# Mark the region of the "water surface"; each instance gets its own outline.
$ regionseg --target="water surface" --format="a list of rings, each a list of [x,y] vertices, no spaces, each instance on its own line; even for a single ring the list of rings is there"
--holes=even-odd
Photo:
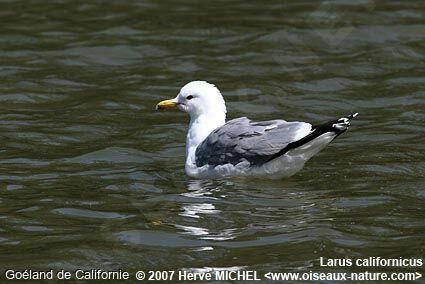
[[[424,256],[425,154],[424,1],[267,1],[218,1],[207,5],[190,1],[0,1],[0,232],[0,266],[18,269],[54,269],[99,268],[108,270],[123,269],[133,272],[140,269],[249,269],[264,272],[327,270],[318,266],[318,258],[357,258],[370,256],[416,258]],[[244,116],[259,120],[280,118],[318,123],[355,112],[360,112],[351,129],[308,163],[302,172],[289,179],[274,181],[255,179],[192,180],[184,175],[184,141],[189,117],[179,112],[154,112],[157,101],[175,96],[182,85],[197,78],[216,83],[226,98],[229,118]]]

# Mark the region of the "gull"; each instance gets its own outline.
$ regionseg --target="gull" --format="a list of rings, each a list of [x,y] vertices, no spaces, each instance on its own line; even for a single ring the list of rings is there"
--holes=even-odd
[[[231,176],[262,176],[273,179],[290,177],[302,169],[305,163],[313,156],[323,149],[350,126],[350,120],[358,115],[357,113],[321,124],[314,126],[306,122],[288,122],[284,120],[254,121],[244,117],[237,118],[226,122],[226,107],[224,99],[217,87],[205,81],[192,81],[181,88],[177,96],[173,99],[161,101],[156,106],[157,110],[176,108],[188,113],[190,117],[190,121],[186,139],[186,154],[185,171],[188,176],[196,178],[215,178]]]

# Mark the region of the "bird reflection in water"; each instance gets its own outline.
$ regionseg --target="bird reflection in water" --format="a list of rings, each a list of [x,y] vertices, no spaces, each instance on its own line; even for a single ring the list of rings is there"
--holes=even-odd
[[[224,218],[222,215],[222,211],[216,208],[216,204],[224,203],[225,194],[221,193],[222,185],[210,181],[202,180],[193,180],[188,182],[188,191],[180,195],[190,199],[194,202],[188,202],[182,203],[182,207],[179,215],[185,217],[183,220],[191,223],[191,225],[174,224],[175,227],[184,231],[184,234],[195,236],[199,239],[221,241],[233,239],[236,237],[235,233],[238,229],[234,228],[228,228],[212,230],[204,226],[200,226],[201,224],[210,222],[210,217],[214,218],[213,222]],[[223,225],[225,222],[219,222]]]

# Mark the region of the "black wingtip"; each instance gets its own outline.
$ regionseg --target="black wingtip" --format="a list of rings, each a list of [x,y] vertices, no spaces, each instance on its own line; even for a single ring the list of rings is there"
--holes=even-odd
[[[352,114],[346,117],[349,119],[350,119],[354,118],[358,116],[358,115],[357,111],[356,113]]]

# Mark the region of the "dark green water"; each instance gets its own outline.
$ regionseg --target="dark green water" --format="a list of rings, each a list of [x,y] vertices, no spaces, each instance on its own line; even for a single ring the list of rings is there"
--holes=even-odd
[[[351,271],[355,268],[320,268],[318,258],[362,258],[372,256],[387,258],[419,258],[424,256],[425,238],[425,126],[425,5],[423,1],[266,1],[219,1],[212,3],[188,1],[65,1],[0,1],[0,269],[6,269],[57,269],[98,268],[107,270],[192,269],[215,268],[256,270],[260,273],[291,271]],[[184,175],[184,146],[188,117],[181,112],[154,112],[157,101],[175,96],[182,85],[196,79],[207,80],[217,85],[227,100],[229,118],[244,116],[259,120],[280,118],[317,123],[355,112],[360,112],[351,129],[308,163],[302,172],[287,180],[271,181],[258,179],[192,180]]]

